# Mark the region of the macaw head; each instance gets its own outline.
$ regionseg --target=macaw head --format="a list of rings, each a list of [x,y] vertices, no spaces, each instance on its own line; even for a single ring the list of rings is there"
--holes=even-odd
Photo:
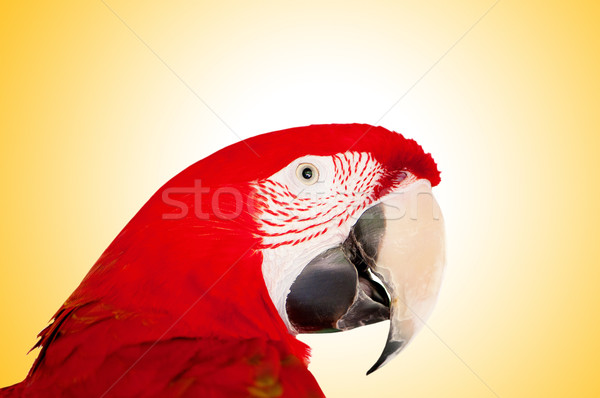
[[[315,125],[263,134],[229,146],[187,168],[164,185],[119,234],[56,316],[55,325],[59,326],[62,318],[78,307],[91,313],[111,311],[121,321],[110,324],[113,335],[131,342],[159,338],[189,336],[215,336],[219,338],[251,338],[264,335],[282,341],[299,333],[342,331],[390,319],[389,335],[381,356],[369,373],[386,363],[409,343],[432,309],[439,288],[444,260],[444,232],[442,216],[431,191],[441,180],[434,160],[414,141],[378,126],[356,125]],[[51,339],[54,326],[42,333],[41,346]],[[120,334],[114,329],[127,322],[126,331]]]
[[[440,183],[439,173],[433,159],[415,142],[380,127],[334,125],[299,128],[277,133],[282,140],[278,153],[287,160],[277,171],[253,182],[254,196],[253,213],[257,220],[263,258],[262,271],[269,294],[290,333],[306,333],[340,331],[391,319],[387,342],[379,359],[368,373],[372,372],[389,361],[409,343],[431,311],[438,293],[444,264],[444,227],[440,210],[432,193],[432,187]]]

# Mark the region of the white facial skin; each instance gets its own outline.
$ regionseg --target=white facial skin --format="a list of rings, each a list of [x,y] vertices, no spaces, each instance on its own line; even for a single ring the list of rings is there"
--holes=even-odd
[[[256,182],[255,187],[259,193],[258,207],[260,211],[263,262],[262,271],[269,294],[279,313],[291,332],[296,333],[288,319],[285,307],[285,301],[292,284],[305,266],[320,253],[343,242],[347,237],[351,228],[363,212],[374,203],[373,192],[384,169],[370,154],[353,152],[331,156],[306,156],[297,159],[267,179]],[[318,181],[303,179],[299,165],[313,165],[318,174]]]

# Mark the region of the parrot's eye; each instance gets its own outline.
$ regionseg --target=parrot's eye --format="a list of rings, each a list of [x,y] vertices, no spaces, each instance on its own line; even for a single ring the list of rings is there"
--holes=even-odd
[[[297,167],[296,174],[299,180],[303,183],[307,185],[311,185],[318,181],[319,175],[318,169],[312,164],[308,163],[302,163]]]

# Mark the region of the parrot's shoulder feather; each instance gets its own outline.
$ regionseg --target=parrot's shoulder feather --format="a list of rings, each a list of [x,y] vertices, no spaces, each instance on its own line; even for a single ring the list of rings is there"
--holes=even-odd
[[[162,397],[287,397],[322,397],[323,393],[307,367],[307,362],[296,347],[290,347],[289,343],[262,338],[243,339],[207,337],[154,336],[145,332],[157,330],[151,319],[140,320],[135,314],[118,313],[100,303],[89,303],[74,309],[65,308],[58,312],[53,323],[40,334],[41,352],[28,378],[22,383],[29,397],[47,396],[53,392],[70,396],[87,396],[91,394],[108,398],[113,396]],[[129,330],[129,334],[121,333],[111,336],[117,322],[122,329]]]

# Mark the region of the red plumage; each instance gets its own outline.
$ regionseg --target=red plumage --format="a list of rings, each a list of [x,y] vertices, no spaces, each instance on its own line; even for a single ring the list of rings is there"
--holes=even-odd
[[[215,217],[209,205],[201,210],[210,215],[207,220],[196,216],[198,203],[190,189],[198,181],[209,190],[202,203],[210,203],[212,194],[220,188],[235,189],[245,201],[253,193],[249,182],[268,177],[296,158],[305,155],[330,155],[348,150],[371,153],[380,163],[394,169],[405,168],[436,185],[439,181],[439,173],[430,155],[424,153],[417,143],[380,127],[364,125],[322,125],[291,129],[257,136],[227,147],[187,168],[158,190],[126,226],[101,256],[78,287],[54,316],[54,322],[39,334],[41,351],[26,379],[21,383],[0,391],[0,396],[33,397],[41,396],[154,397],[219,397],[244,396],[267,397],[320,397],[322,392],[307,368],[308,348],[289,333],[269,297],[261,271],[262,256],[258,248],[260,240],[255,233],[257,226],[252,214],[245,212],[234,218]],[[233,195],[220,195],[219,210],[230,214],[236,205]],[[164,199],[167,191],[169,198],[187,204],[187,215]]]

